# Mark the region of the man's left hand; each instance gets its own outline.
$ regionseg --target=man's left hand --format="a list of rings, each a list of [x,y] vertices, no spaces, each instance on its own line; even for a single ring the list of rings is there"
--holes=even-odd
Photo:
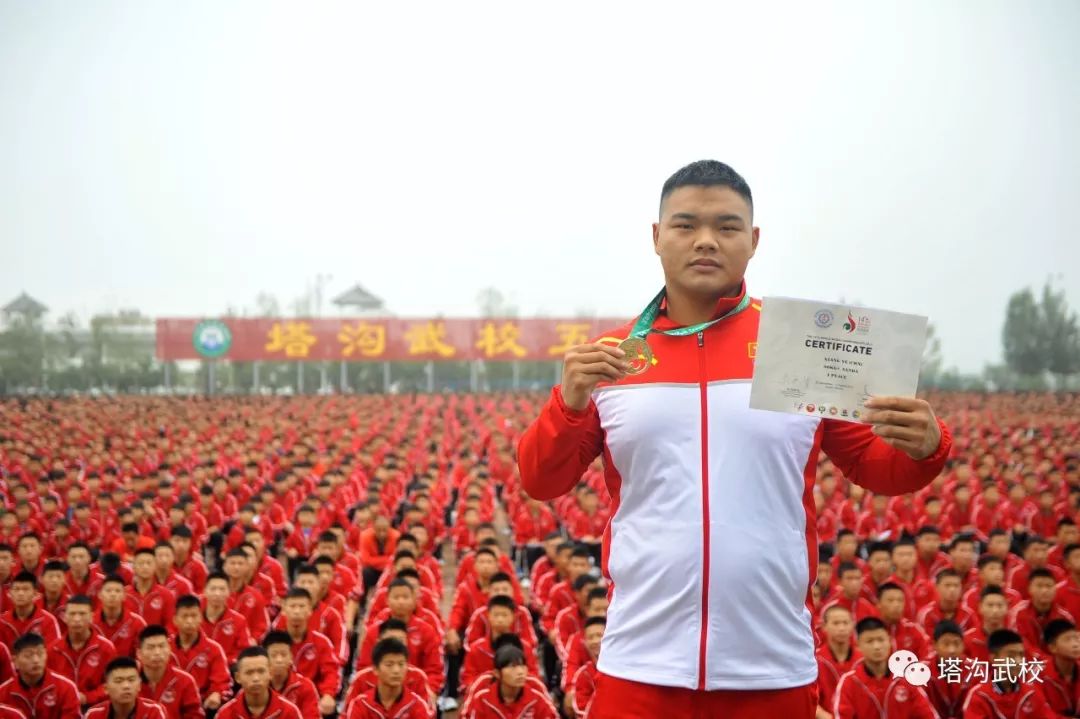
[[[937,450],[941,440],[940,426],[929,403],[922,399],[890,396],[892,397],[873,397],[864,404],[867,409],[861,420],[872,425],[873,432],[893,447],[902,451],[915,460],[921,460],[933,454]]]

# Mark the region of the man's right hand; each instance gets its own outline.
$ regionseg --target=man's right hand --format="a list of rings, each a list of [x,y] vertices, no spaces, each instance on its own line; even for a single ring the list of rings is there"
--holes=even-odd
[[[629,363],[625,361],[625,353],[617,347],[598,343],[575,346],[565,355],[561,387],[561,392],[564,404],[571,410],[582,411],[588,407],[593,390],[602,381],[615,382],[626,376]]]

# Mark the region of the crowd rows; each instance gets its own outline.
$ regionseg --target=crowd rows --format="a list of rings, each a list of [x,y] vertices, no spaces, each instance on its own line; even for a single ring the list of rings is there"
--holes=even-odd
[[[610,591],[600,571],[600,543],[609,519],[609,500],[599,463],[588,470],[573,493],[548,504],[526,498],[516,476],[513,446],[544,398],[531,395],[476,396],[362,398],[37,400],[0,403],[0,717],[305,717],[425,717],[456,710],[464,718],[583,717],[594,689]],[[843,478],[823,456],[814,493],[820,554],[806,605],[818,642],[820,717],[997,716],[1021,705],[1049,716],[1080,716],[1080,636],[1074,627],[1080,615],[1080,399],[1066,395],[942,395],[930,398],[953,430],[956,451],[941,476],[914,496],[876,497]],[[1017,682],[1013,693],[976,673],[956,679],[939,668],[1018,656],[1043,663],[1037,681]],[[905,649],[934,670],[925,689],[889,672],[888,657]]]

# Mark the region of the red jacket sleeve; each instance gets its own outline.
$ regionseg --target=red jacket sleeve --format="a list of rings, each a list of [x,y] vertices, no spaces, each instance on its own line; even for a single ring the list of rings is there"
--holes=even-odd
[[[550,500],[567,493],[575,486],[588,466],[602,452],[603,434],[597,409],[592,400],[584,411],[579,412],[566,407],[563,401],[560,387],[556,386],[540,415],[523,434],[518,449],[518,459],[522,485],[529,495],[539,500]]]
[[[184,682],[184,687],[181,691],[182,695],[180,711],[179,715],[185,719],[205,719],[205,714],[198,688],[193,679],[189,677],[188,681]]]
[[[891,446],[872,432],[871,425],[825,419],[823,423],[822,449],[849,480],[878,494],[893,496],[917,491],[931,482],[940,472],[952,448],[952,436],[945,424],[938,420],[941,437],[937,450],[927,458],[917,461]]]
[[[231,694],[232,684],[232,679],[228,668],[228,664],[223,650],[219,645],[213,653],[209,670],[209,692],[212,693],[216,692],[220,694],[223,701],[227,700]]]
[[[319,680],[317,684],[317,688],[321,695],[337,696],[341,686],[341,669],[337,660],[337,653],[327,642],[327,648],[319,653]]]
[[[424,632],[424,638],[421,643],[421,649],[415,663],[427,676],[430,687],[439,693],[445,682],[445,665],[441,642],[435,632]]]

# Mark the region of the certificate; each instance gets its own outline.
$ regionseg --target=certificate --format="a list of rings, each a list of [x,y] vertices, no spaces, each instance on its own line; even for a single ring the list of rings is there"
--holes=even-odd
[[[859,422],[865,401],[872,396],[915,396],[926,338],[927,317],[797,299],[768,297],[763,298],[750,399],[751,408]]]

